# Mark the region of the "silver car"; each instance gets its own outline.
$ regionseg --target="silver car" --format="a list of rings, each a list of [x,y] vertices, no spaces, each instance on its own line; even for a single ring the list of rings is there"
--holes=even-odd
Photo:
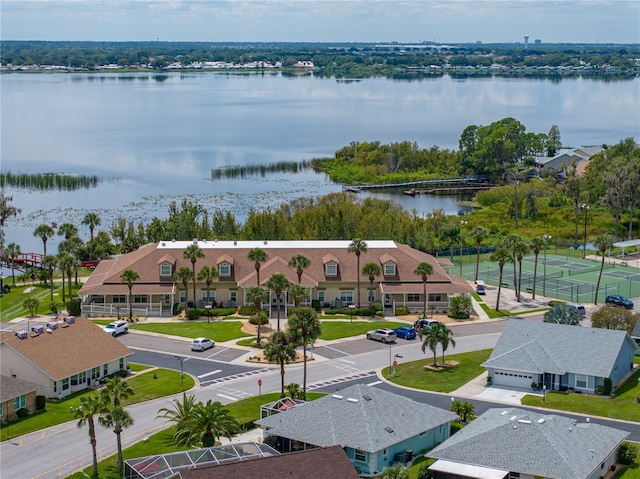
[[[397,337],[396,333],[391,329],[378,329],[367,332],[366,338],[372,340],[377,340],[383,343],[393,342],[396,341]]]
[[[206,338],[196,338],[192,340],[191,345],[191,350],[196,351],[203,351],[210,348],[213,348],[215,344],[213,340]]]

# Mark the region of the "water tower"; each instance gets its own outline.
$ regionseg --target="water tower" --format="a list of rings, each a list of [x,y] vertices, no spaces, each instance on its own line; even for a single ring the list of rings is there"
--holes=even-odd
[[[528,47],[529,35],[524,35],[524,48],[527,49]]]

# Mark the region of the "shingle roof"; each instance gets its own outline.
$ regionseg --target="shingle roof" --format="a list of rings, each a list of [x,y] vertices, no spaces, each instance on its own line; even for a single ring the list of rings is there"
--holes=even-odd
[[[632,338],[640,338],[640,321],[639,319],[636,323],[634,328],[631,334]]]
[[[131,355],[133,351],[86,318],[76,318],[75,323],[65,327],[59,327],[51,333],[43,333],[36,337],[30,336],[26,339],[20,339],[13,335],[3,333],[0,339],[5,345],[12,348],[34,364],[54,380],[59,380],[121,358]]]
[[[42,387],[37,384],[19,379],[2,375],[4,376],[0,376],[0,402],[4,402],[32,392]]]
[[[613,330],[530,321],[519,319],[509,319],[489,359],[481,365],[485,367],[533,373],[545,372],[563,375],[568,372],[603,377],[610,377],[618,355],[625,340],[635,345],[626,332]]]
[[[343,450],[339,445],[325,448],[318,448],[246,461],[181,471],[182,479],[257,479],[278,479],[282,478],[293,479],[325,479],[329,478],[352,479],[358,479],[359,475]]]
[[[338,445],[358,449],[369,452],[376,452],[453,420],[457,417],[454,413],[426,404],[419,403],[408,398],[380,389],[357,383],[336,393],[256,421],[272,435],[277,435],[320,446]]]
[[[530,475],[556,479],[586,479],[610,455],[629,434],[625,431],[588,422],[577,422],[573,419],[557,415],[547,415],[515,408],[495,408],[487,411],[427,454],[433,458],[506,470]]]

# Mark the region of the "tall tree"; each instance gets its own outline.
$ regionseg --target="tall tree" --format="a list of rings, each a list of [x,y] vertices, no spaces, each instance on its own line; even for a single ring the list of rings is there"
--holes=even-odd
[[[261,264],[268,260],[268,255],[266,251],[260,248],[252,248],[247,254],[247,260],[254,262],[254,266],[256,271],[257,279],[257,286],[260,286],[260,274]]]
[[[431,327],[433,330],[434,328],[442,348],[442,360],[443,366],[445,363],[445,352],[450,345],[455,348],[456,344],[455,340],[453,338],[453,331],[441,323],[434,323]]]
[[[424,262],[420,262],[413,271],[413,273],[421,278],[423,282],[423,297],[424,303],[423,312],[423,316],[426,317],[427,301],[427,292],[426,287],[428,278],[434,271],[433,267],[430,263]]]
[[[518,280],[516,292],[517,296],[517,301],[520,302],[522,277],[522,266],[523,256],[529,253],[530,250],[529,245],[523,238],[522,240],[516,243],[514,249],[517,261],[518,261]]]
[[[262,319],[262,310],[261,305],[269,300],[269,292],[261,287],[257,286],[253,286],[248,289],[246,299],[247,297],[247,301],[251,302],[255,305],[256,309],[257,318],[257,337],[256,341],[259,346],[261,343],[261,336],[260,338]]]
[[[135,393],[127,381],[117,375],[107,379],[106,378],[105,385],[100,392],[104,399],[106,404],[112,405],[114,408],[122,406],[122,401],[132,397]]]
[[[213,447],[222,436],[231,439],[232,436],[240,431],[240,424],[220,402],[209,399],[206,403],[198,402],[193,412],[193,416],[190,422],[190,427],[195,437],[198,437],[202,447]]]
[[[34,231],[33,235],[40,238],[43,242],[44,256],[48,255],[47,254],[47,243],[48,239],[54,235],[55,233],[54,229],[50,225],[46,224],[39,224]]]
[[[135,271],[131,269],[126,269],[121,273],[120,277],[121,281],[126,282],[129,290],[129,321],[132,321],[132,311],[133,297],[132,293],[133,283],[140,278],[139,274]]]
[[[306,394],[307,374],[307,344],[313,343],[321,334],[321,326],[317,316],[317,312],[312,307],[302,307],[295,309],[294,313],[289,318],[288,325],[288,329],[294,340],[302,343],[303,349],[303,400],[307,400]]]
[[[50,301],[53,301],[53,295],[54,287],[53,276],[54,270],[57,265],[57,257],[52,255],[47,255],[42,258],[41,265],[42,268],[47,271],[50,283]]]
[[[480,257],[481,245],[484,240],[488,235],[488,231],[484,227],[480,226],[475,226],[470,230],[470,235],[476,243],[476,260],[475,277],[475,281],[477,281],[478,277]]]
[[[558,304],[554,304],[544,315],[544,322],[568,325],[580,325],[583,318],[581,314],[576,309],[571,307],[565,303],[560,303]]]
[[[75,257],[68,253],[63,251],[58,256],[58,265],[61,270],[63,270],[67,278],[68,287],[69,301],[73,300],[72,279],[72,273],[74,269],[77,265],[77,261]],[[63,292],[64,290],[64,277],[63,279]],[[63,296],[63,302],[64,300],[64,294]]]
[[[22,209],[11,205],[10,202],[14,201],[13,200],[13,196],[5,196],[4,191],[0,189],[0,245],[4,244],[4,228],[6,223],[9,218],[16,216],[21,213]]]
[[[288,364],[296,359],[296,354],[294,342],[292,340],[290,335],[281,331],[276,331],[271,337],[264,350],[264,356],[267,361],[272,362],[280,363],[281,385],[281,397],[284,397],[285,393],[285,384],[284,380],[285,374],[285,364]]]
[[[627,331],[630,335],[640,318],[640,313],[633,313],[625,308],[623,308],[613,305],[606,304],[591,315],[591,327],[598,328]]]
[[[219,275],[219,273],[215,266],[211,266],[205,265],[200,270],[197,277],[198,281],[204,281],[206,286],[206,291],[207,295],[206,305],[210,305],[210,288],[212,283]],[[207,322],[209,322],[209,316],[207,316]]]
[[[360,257],[362,253],[366,253],[367,249],[367,243],[359,238],[353,239],[348,247],[348,251],[355,254],[357,259],[357,266],[356,270],[357,282],[357,308],[359,309],[361,304],[360,297]]]
[[[70,238],[78,235],[78,228],[72,223],[67,222],[62,224],[58,227],[57,235],[64,236],[65,241],[70,239]]]
[[[183,393],[182,401],[173,398],[171,408],[164,407],[158,410],[157,418],[163,418],[174,424],[176,428],[173,438],[174,443],[178,446],[185,447],[191,447],[195,442],[195,438],[191,429],[195,409],[197,404],[194,396]]]
[[[362,269],[361,274],[368,277],[370,283],[369,294],[369,303],[373,302],[373,283],[376,277],[380,275],[382,272],[381,268],[379,264],[374,262],[369,262],[364,265]]]
[[[105,427],[111,428],[116,435],[117,441],[117,462],[119,475],[123,475],[123,463],[122,442],[121,435],[123,430],[133,425],[134,421],[130,413],[121,407],[118,406],[107,410],[99,418],[100,424]]]
[[[301,277],[305,269],[309,267],[311,262],[309,258],[302,254],[298,254],[292,257],[291,257],[288,263],[288,266],[295,269],[298,277],[298,284],[301,284]]]
[[[602,257],[601,267],[599,273],[594,296],[594,304],[597,305],[598,303],[598,293],[605,261],[606,251],[610,249],[613,246],[614,240],[613,236],[607,232],[598,234],[594,243],[595,246]]]
[[[80,406],[75,409],[75,418],[78,419],[77,427],[80,428],[86,425],[88,426],[88,432],[92,449],[93,461],[93,476],[98,478],[97,448],[97,444],[95,430],[95,419],[101,414],[106,412],[106,408],[103,397],[97,394],[88,394],[80,397]]]
[[[513,264],[513,281],[515,293],[517,298],[518,291],[517,284],[517,271],[516,266],[517,252],[518,246],[523,240],[521,236],[512,233],[506,236],[503,240],[502,245],[509,253],[511,257],[511,261]]]
[[[584,178],[577,173],[577,166],[575,160],[574,160],[571,165],[565,168],[566,180],[563,188],[566,196],[569,197],[572,202],[574,213],[574,248],[578,248],[579,245],[578,240],[578,235],[579,215],[581,200],[584,194]]]
[[[58,248],[58,252],[66,252],[72,255],[76,259],[76,263],[74,267],[75,279],[75,284],[78,284],[77,272],[79,266],[84,244],[82,240],[77,236],[73,236],[68,239],[66,239],[59,243]]]
[[[265,284],[266,287],[274,293],[276,297],[277,317],[277,330],[280,331],[280,319],[281,315],[280,312],[281,298],[282,292],[286,291],[289,288],[290,284],[289,280],[281,273],[276,273],[269,278]]]
[[[560,131],[557,125],[552,125],[547,136],[546,147],[547,156],[551,157],[555,156],[562,146],[561,141]]]
[[[22,254],[20,246],[17,244],[12,242],[7,245],[6,252],[7,257],[11,259],[12,283],[13,286],[15,286],[15,259],[19,257]]]
[[[433,367],[437,366],[436,351],[437,353],[437,345],[440,344],[440,336],[437,329],[433,329],[435,324],[428,328],[421,328],[418,333],[419,337],[422,342],[421,346],[422,352],[426,354],[426,348],[430,349],[433,353]]]
[[[184,306],[186,311],[188,307],[187,293],[188,289],[188,284],[192,277],[192,271],[188,267],[182,266],[175,273],[175,281],[183,285],[185,293],[185,302]]]
[[[94,242],[94,229],[101,224],[101,219],[97,214],[93,212],[88,212],[84,217],[81,224],[89,226],[90,232],[90,253],[89,258],[93,260]]]
[[[498,290],[496,302],[496,311],[499,311],[499,307],[501,292],[503,276],[503,272],[505,263],[512,261],[512,255],[507,249],[503,247],[499,247],[490,257],[491,261],[498,262],[499,270],[499,275]]]
[[[291,284],[288,290],[288,294],[289,298],[293,301],[296,308],[299,307],[300,303],[307,298],[308,294],[308,290],[303,286],[299,284]]]
[[[460,226],[457,224],[450,224],[442,229],[440,233],[440,238],[448,243],[450,250],[450,257],[453,261],[454,255],[454,248],[455,244],[459,241],[460,235]]]
[[[542,237],[538,236],[533,238],[529,241],[529,247],[533,250],[534,254],[534,269],[532,291],[532,298],[535,299],[536,291],[537,268],[540,250],[543,248],[546,248],[546,240]]]
[[[196,288],[196,275],[195,266],[197,259],[205,257],[204,251],[196,244],[192,244],[187,247],[183,253],[183,258],[191,261],[192,267],[192,271],[193,293],[193,301],[194,307],[197,307]]]

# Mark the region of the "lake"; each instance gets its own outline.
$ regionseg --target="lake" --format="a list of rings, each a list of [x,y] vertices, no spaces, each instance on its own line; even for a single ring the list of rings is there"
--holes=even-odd
[[[241,179],[211,181],[211,170],[223,166],[258,164],[326,157],[353,141],[415,141],[420,146],[456,149],[461,132],[470,124],[485,125],[510,115],[523,123],[529,131],[546,133],[554,123],[559,126],[564,146],[612,144],[630,136],[639,138],[640,79],[603,81],[588,79],[518,79],[496,78],[453,79],[447,76],[416,81],[397,81],[379,78],[348,81],[277,73],[206,73],[132,74],[7,74],[1,76],[2,124],[1,136],[2,170],[17,173],[57,172],[99,176],[104,179],[97,188],[67,192],[45,192],[7,188],[5,194],[14,196],[13,204],[23,209],[22,215],[6,227],[6,241],[19,243],[24,251],[42,251],[42,242],[31,234],[38,224],[70,221],[78,223],[87,211],[96,211],[102,218],[102,228],[107,229],[115,217],[123,215],[138,221],[166,215],[168,203],[187,197],[210,209],[231,210],[242,220],[251,208],[274,207],[295,197],[321,195],[342,190],[340,186],[311,171]],[[467,209],[456,204],[456,198],[425,196],[408,197],[400,191],[366,192],[367,195],[399,201],[405,208],[423,213],[440,207],[450,214],[464,213]],[[49,250],[56,251],[58,236],[50,241]]]

